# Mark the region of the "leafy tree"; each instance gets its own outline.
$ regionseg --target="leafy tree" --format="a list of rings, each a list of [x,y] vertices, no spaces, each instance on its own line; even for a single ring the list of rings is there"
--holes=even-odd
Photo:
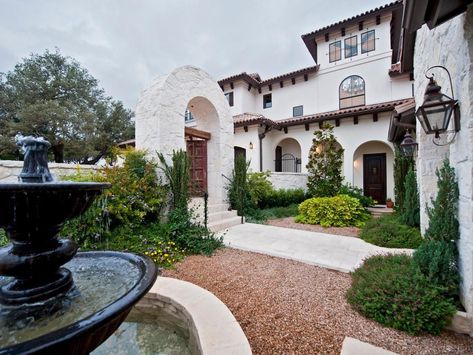
[[[122,103],[105,96],[103,89],[99,88],[98,83],[77,61],[69,57],[64,57],[57,49],[54,53],[47,50],[42,54],[34,54],[18,63],[12,71],[0,74],[0,157],[5,159],[18,158],[18,151],[12,138],[19,132],[26,135],[42,136],[51,142],[55,162],[71,161],[89,164],[97,162],[101,157],[109,155],[113,146],[120,141],[133,137],[132,112],[123,107]]]
[[[343,178],[341,173],[343,153],[345,151],[340,147],[333,134],[333,126],[328,124],[324,124],[321,130],[315,131],[312,146],[309,153],[309,162],[307,168],[309,173],[308,182],[308,186],[309,194],[320,197],[337,195],[341,187]]]
[[[412,167],[410,167],[406,176],[404,186],[405,190],[404,197],[404,203],[403,208],[400,214],[400,218],[401,222],[409,226],[414,227],[419,227],[420,223],[420,212],[419,195],[417,187],[416,174]]]
[[[438,179],[437,183],[438,191],[436,199],[431,201],[433,207],[427,208],[427,212],[429,219],[429,226],[425,233],[425,238],[439,241],[443,240],[447,242],[455,242],[459,237],[459,223],[457,218],[459,193],[458,185],[456,180],[454,168],[450,167],[448,159],[445,159],[441,168],[436,171]]]
[[[404,199],[405,189],[404,185],[406,176],[409,169],[411,167],[414,165],[414,161],[412,157],[410,157],[403,155],[398,145],[395,145],[394,175],[394,190],[396,205],[396,210],[402,212],[404,204]]]

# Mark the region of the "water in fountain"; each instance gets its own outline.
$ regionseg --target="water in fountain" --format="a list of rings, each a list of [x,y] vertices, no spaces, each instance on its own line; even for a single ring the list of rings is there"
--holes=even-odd
[[[78,246],[71,240],[58,238],[58,234],[66,220],[77,217],[84,212],[108,184],[96,183],[54,182],[47,166],[47,150],[51,144],[42,138],[17,136],[17,143],[21,145],[25,154],[24,166],[18,183],[0,184],[0,227],[4,228],[13,245],[0,250],[0,282],[0,354],[39,351],[47,352],[88,353],[107,338],[122,322],[131,308],[150,288],[157,275],[154,263],[148,258],[131,254],[111,252],[92,252],[76,254]]]

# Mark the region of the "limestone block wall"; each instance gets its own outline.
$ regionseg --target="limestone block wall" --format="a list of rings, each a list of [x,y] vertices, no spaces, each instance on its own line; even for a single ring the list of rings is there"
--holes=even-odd
[[[0,160],[0,182],[14,182],[18,181],[18,177],[21,172],[23,165],[23,161],[18,161]],[[78,169],[85,171],[89,171],[99,169],[98,167],[89,165],[70,164],[56,163],[49,163],[49,168],[54,177],[58,178],[57,177],[69,175],[77,173]]]
[[[307,184],[308,174],[300,173],[275,172],[271,172],[269,179],[273,185],[275,189],[288,189],[303,188],[305,192],[307,189]]]
[[[417,105],[422,104],[425,87],[429,81],[423,76],[426,69],[434,65],[443,65],[448,69],[452,77],[455,98],[459,100],[461,112],[461,128],[452,144],[441,147],[434,145],[432,141],[433,135],[426,135],[417,122],[417,139],[419,146],[417,165],[421,210],[421,227],[423,232],[428,227],[428,221],[425,206],[430,203],[430,199],[436,195],[437,191],[435,170],[442,165],[443,159],[448,158],[455,170],[459,185],[460,198],[459,206],[460,239],[458,243],[460,258],[460,270],[462,277],[461,289],[463,302],[468,313],[473,314],[473,117],[473,74],[472,70],[473,46],[473,8],[470,6],[466,13],[456,17],[432,30],[425,25],[417,32],[414,63],[415,71],[415,95]],[[435,76],[444,94],[451,96],[447,75],[441,70],[434,70]],[[453,139],[452,133],[448,137],[442,136],[442,140]]]

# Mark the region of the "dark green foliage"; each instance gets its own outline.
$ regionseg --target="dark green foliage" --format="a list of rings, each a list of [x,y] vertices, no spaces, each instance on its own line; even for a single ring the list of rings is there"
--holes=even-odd
[[[272,184],[269,180],[270,172],[269,171],[265,172],[251,172],[247,173],[247,184],[249,192],[250,198],[250,202],[252,206],[256,206],[260,205],[260,202],[266,200],[268,196],[274,193],[274,188]]]
[[[418,191],[417,186],[416,174],[412,167],[410,167],[406,176],[404,186],[405,190],[403,206],[399,216],[401,222],[409,226],[418,228],[420,225],[420,212],[419,195]]]
[[[414,263],[427,278],[430,282],[445,288],[445,296],[455,300],[458,298],[459,290],[459,283],[460,279],[457,264],[457,249],[455,243],[451,242],[430,240],[426,240],[415,252],[413,258]]]
[[[429,225],[425,233],[425,238],[439,241],[443,240],[447,242],[456,241],[459,237],[459,223],[457,219],[459,192],[458,185],[456,180],[454,168],[450,167],[448,159],[445,159],[441,168],[436,171],[438,179],[437,184],[438,190],[436,199],[431,201],[432,207],[426,209],[429,219]]]
[[[339,193],[343,178],[341,172],[343,161],[343,148],[340,147],[333,134],[333,126],[325,123],[321,130],[315,131],[312,146],[309,153],[309,163],[307,164],[308,174],[308,189],[310,196],[319,197],[327,197],[334,196]]]
[[[232,174],[231,180],[228,187],[228,196],[231,208],[237,210],[240,216],[244,215],[250,203],[251,196],[250,195],[248,185],[247,174],[249,166],[249,162],[247,162],[244,156],[238,155],[235,159],[235,165]]]
[[[0,159],[19,159],[19,154],[13,138],[19,132],[28,135],[44,136],[51,144],[55,162],[80,162],[84,164],[95,164],[101,157],[109,156],[114,145],[119,142],[134,137],[134,128],[131,111],[124,108],[121,102],[111,100],[98,85],[98,81],[94,78],[74,59],[62,56],[58,50],[50,53],[47,49],[42,55],[34,54],[18,63],[13,70],[5,74],[0,73]]]
[[[400,221],[398,216],[393,214],[394,215],[385,215],[378,218],[373,218],[366,223],[363,227],[359,237],[367,242],[378,246],[390,248],[406,248],[413,249],[418,248],[421,244],[423,239],[422,238],[420,232],[417,228],[410,227],[404,224]]]
[[[375,202],[371,197],[363,195],[363,191],[362,189],[349,184],[343,184],[339,190],[339,194],[342,194],[347,195],[351,197],[357,198],[363,206],[364,207],[368,207],[372,206],[376,203]]]
[[[10,243],[9,242],[9,241],[4,230],[0,228],[0,247],[3,247]]]
[[[363,265],[352,274],[352,285],[347,294],[347,300],[355,309],[367,317],[373,319],[386,326],[405,331],[411,334],[419,334],[423,332],[438,334],[450,321],[457,309],[452,302],[444,297],[444,288],[430,282],[412,263],[412,258],[405,255],[389,255],[385,256],[375,256],[366,260]]]
[[[190,170],[190,161],[186,152],[182,150],[174,151],[173,149],[172,160],[172,165],[168,164],[163,154],[159,153],[157,154],[161,164],[160,168],[164,173],[169,185],[171,196],[171,209],[178,209],[182,212],[187,211],[187,208],[190,196],[189,192]]]
[[[395,145],[394,175],[394,189],[396,204],[395,208],[398,212],[402,211],[404,204],[404,200],[405,188],[404,186],[405,180],[408,170],[414,166],[414,161],[412,157],[408,157],[403,155],[398,145]]]
[[[291,217],[295,217],[298,213],[298,204],[292,204],[285,207],[277,207],[262,209],[256,209],[252,208],[248,209],[246,216],[247,222],[254,223],[264,224],[267,220],[280,218]]]
[[[283,189],[273,190],[269,193],[263,197],[261,199],[258,204],[258,208],[262,208],[285,207],[294,204],[298,204],[302,202],[307,199],[307,196],[303,189],[299,188],[300,189]]]

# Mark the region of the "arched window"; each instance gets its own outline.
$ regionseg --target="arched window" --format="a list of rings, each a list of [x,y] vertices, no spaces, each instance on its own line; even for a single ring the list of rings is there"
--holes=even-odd
[[[365,83],[362,77],[356,75],[352,75],[343,80],[339,87],[339,91],[340,109],[351,107],[360,106],[365,105]]]

